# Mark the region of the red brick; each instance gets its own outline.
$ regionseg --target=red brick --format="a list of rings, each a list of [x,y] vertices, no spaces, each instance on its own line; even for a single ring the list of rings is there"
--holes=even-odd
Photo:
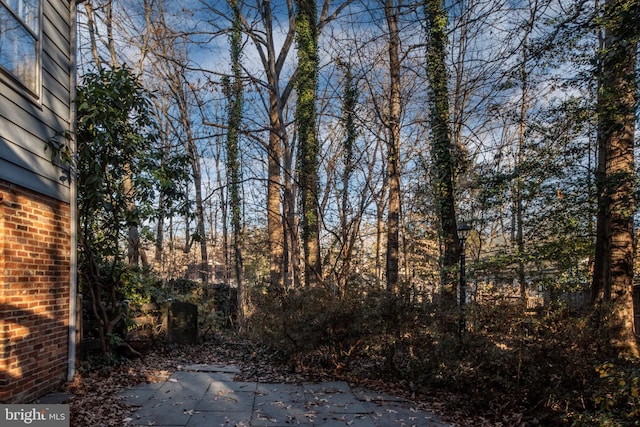
[[[56,386],[66,375],[68,328],[68,313],[70,254],[69,205],[5,182],[0,180],[0,191],[6,201],[15,204],[14,208],[5,205],[0,212],[0,259],[4,262],[0,267],[1,284],[0,298],[13,307],[0,313],[3,323],[0,327],[0,365],[3,369],[0,385],[0,400],[4,402],[26,401]]]

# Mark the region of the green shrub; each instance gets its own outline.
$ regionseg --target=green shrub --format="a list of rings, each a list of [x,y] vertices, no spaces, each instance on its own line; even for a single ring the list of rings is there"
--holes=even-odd
[[[119,297],[123,300],[127,300],[132,305],[137,306],[163,299],[164,293],[162,283],[150,269],[139,269],[129,268],[124,271],[120,278],[120,285],[118,289]]]
[[[573,415],[573,426],[593,425],[606,426],[640,426],[640,363],[636,361],[605,362],[595,367],[596,378],[592,389],[591,404],[591,410]]]
[[[200,287],[199,283],[189,279],[183,278],[177,278],[168,280],[165,285],[169,291],[171,295],[176,296],[185,296],[192,292]]]

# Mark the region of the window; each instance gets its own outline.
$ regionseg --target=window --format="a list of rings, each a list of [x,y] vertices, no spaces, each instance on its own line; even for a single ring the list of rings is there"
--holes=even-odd
[[[35,94],[39,93],[39,48],[40,26],[40,0],[0,0],[0,67],[14,77]]]

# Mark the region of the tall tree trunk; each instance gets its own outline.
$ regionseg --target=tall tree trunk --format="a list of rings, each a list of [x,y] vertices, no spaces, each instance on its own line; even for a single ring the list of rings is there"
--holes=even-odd
[[[184,214],[185,230],[185,237],[183,249],[183,253],[188,254],[190,251],[192,238],[191,237],[191,231],[190,217],[189,212],[185,212]]]
[[[140,240],[138,228],[138,220],[134,214],[136,210],[135,201],[135,190],[133,186],[133,182],[130,169],[128,164],[125,168],[127,175],[124,180],[124,190],[127,197],[127,207],[129,218],[129,224],[127,234],[127,258],[128,264],[137,268],[140,263]]]
[[[278,290],[284,288],[284,233],[281,190],[282,186],[281,175],[283,154],[281,137],[280,132],[281,126],[280,122],[279,101],[278,95],[275,90],[270,90],[269,97],[269,111],[270,125],[268,149],[268,161],[267,206],[267,226],[270,251],[270,285]]]
[[[610,225],[608,222],[607,206],[604,187],[606,171],[606,154],[604,135],[600,130],[600,123],[599,122],[596,138],[596,166],[594,174],[596,197],[596,221],[594,258],[591,288],[591,297],[590,301],[593,306],[600,306],[603,301],[603,295],[605,284],[609,282],[608,275],[610,270],[608,253],[610,253],[609,244],[609,233]],[[596,70],[597,88],[597,96],[600,96],[602,81],[602,56],[600,52],[604,51],[604,29],[601,27],[597,29],[598,41],[598,50]]]
[[[164,270],[163,259],[164,234],[165,214],[165,197],[161,193],[158,198],[158,203],[157,210],[159,213],[157,220],[156,229],[155,250],[154,255],[154,260],[158,267],[162,270]]]
[[[351,261],[353,249],[355,242],[356,229],[350,226],[350,220],[349,216],[350,208],[349,200],[350,190],[350,182],[354,167],[354,146],[357,136],[357,129],[355,121],[355,111],[358,101],[358,89],[355,83],[350,63],[345,63],[344,68],[345,73],[344,80],[343,110],[341,120],[344,128],[345,134],[343,142],[343,154],[344,168],[342,174],[341,204],[339,213],[341,225],[341,248],[340,255],[342,263],[338,277],[338,283],[344,289],[348,282],[351,272]]]
[[[231,267],[229,251],[230,251],[229,241],[228,212],[228,205],[225,191],[220,191],[220,197],[219,204],[221,220],[222,234],[222,244],[221,242],[223,258],[223,275],[222,279],[224,284],[229,284],[231,277]],[[220,154],[218,151],[214,156],[215,157],[216,173],[216,178],[219,186],[222,187],[224,184],[223,178],[221,173]],[[213,277],[217,280],[217,275]]]
[[[298,132],[298,144],[299,184],[301,200],[301,213],[302,241],[304,253],[305,269],[305,286],[313,287],[319,285],[322,279],[319,233],[320,223],[318,201],[318,165],[319,143],[316,132],[316,95],[318,75],[318,38],[316,0],[296,0],[296,36],[298,60],[296,121]]]
[[[238,324],[240,331],[244,328],[246,312],[246,302],[243,278],[243,243],[241,185],[242,177],[239,144],[239,137],[242,118],[243,91],[241,58],[242,48],[242,39],[239,7],[236,0],[229,1],[234,16],[230,38],[230,53],[233,78],[229,83],[228,94],[229,99],[228,112],[227,157],[227,173],[229,189],[229,197],[231,212],[231,223],[233,235],[234,259],[234,271],[237,288]]]
[[[604,134],[599,129],[597,137],[597,164],[595,174],[595,179],[597,198],[596,227],[596,236],[594,256],[593,274],[591,288],[591,305],[601,305],[604,300],[610,301],[610,230],[611,226],[609,212],[609,207],[610,201],[605,188],[607,162],[606,157],[607,150],[606,150]]]
[[[119,63],[117,57],[117,53],[114,40],[113,33],[113,0],[107,0],[105,6],[106,15],[105,19],[105,23],[107,34],[107,44],[111,59],[111,64],[113,68],[118,67]]]
[[[609,219],[602,222],[603,230],[598,230],[597,237],[606,239],[608,243],[599,243],[604,250],[603,256],[608,262],[609,271],[603,270],[594,271],[594,283],[599,280],[603,285],[603,298],[611,312],[609,318],[613,344],[628,354],[638,355],[638,345],[634,336],[632,291],[633,287],[634,240],[633,216],[635,211],[634,191],[635,187],[634,158],[635,112],[637,106],[636,83],[636,57],[640,20],[640,4],[634,0],[607,0],[604,5],[604,47],[602,53],[600,88],[598,95],[598,120],[599,144],[603,150],[604,176],[600,195],[602,210]],[[607,266],[605,261],[599,267]]]
[[[386,272],[387,278],[387,289],[396,290],[399,279],[399,238],[401,205],[400,188],[400,123],[402,108],[401,104],[400,47],[400,38],[398,24],[399,6],[395,6],[395,0],[386,0],[384,9],[389,33],[389,43],[388,47],[390,80],[389,106],[388,119],[386,125],[388,130],[387,143],[387,167],[389,190],[387,224]]]
[[[264,32],[255,30],[252,24],[242,20],[244,30],[252,40],[261,60],[266,77],[269,101],[268,105],[269,133],[267,151],[268,178],[267,189],[267,229],[269,245],[270,285],[275,289],[283,289],[285,285],[285,273],[287,262],[286,245],[287,233],[286,214],[288,201],[286,188],[283,193],[283,174],[288,173],[284,166],[285,146],[287,138],[287,133],[283,110],[293,89],[293,79],[281,90],[280,75],[294,40],[295,28],[295,20],[292,2],[287,4],[289,23],[289,28],[282,43],[280,51],[276,53],[276,44],[274,39],[272,7],[270,0],[263,0],[259,6],[260,20],[264,28]]]
[[[427,36],[427,57],[426,72],[429,83],[429,120],[431,131],[431,153],[434,164],[434,174],[433,179],[440,238],[442,245],[441,278],[441,302],[446,306],[454,306],[456,297],[455,288],[456,281],[455,272],[459,257],[459,245],[455,212],[454,187],[454,175],[456,160],[453,155],[454,151],[451,140],[449,121],[449,96],[446,67],[446,46],[447,38],[446,34],[447,16],[442,0],[425,0],[425,5]]]
[[[520,289],[520,296],[522,304],[526,305],[525,249],[524,226],[523,212],[524,208],[523,196],[524,190],[524,181],[522,169],[524,161],[525,132],[527,125],[527,119],[529,106],[528,101],[528,75],[527,71],[528,53],[528,40],[529,30],[533,24],[533,18],[532,18],[523,42],[522,51],[522,62],[520,66],[521,100],[518,121],[518,132],[516,169],[515,192],[515,237],[517,249],[518,269],[518,278]]]
[[[185,89],[186,81],[185,76],[179,71],[173,76],[172,89],[175,100],[178,105],[181,123],[185,133],[185,138],[184,145],[189,158],[194,187],[196,215],[196,239],[200,244],[200,277],[204,285],[209,281],[209,270],[207,248],[207,241],[205,227],[205,214],[203,205],[202,186],[202,174],[200,160],[200,154],[193,135],[192,126],[187,99],[187,93]],[[187,236],[188,241],[191,236]]]
[[[284,266],[285,286],[288,288],[294,288],[302,282],[302,277],[300,265],[302,258],[300,251],[299,224],[299,218],[296,213],[296,189],[293,162],[293,148],[289,146],[284,149],[284,182],[283,205],[283,215],[284,221],[283,225],[285,238],[284,257]]]
[[[200,156],[191,131],[190,123],[188,117],[184,116],[183,119],[186,129],[187,139],[186,144],[191,164],[195,195],[196,218],[197,222],[196,227],[196,232],[197,240],[200,244],[200,276],[203,284],[208,284],[209,272],[207,248],[207,241],[205,229],[205,222],[202,192],[202,179],[200,161]]]
[[[384,203],[382,200],[376,199],[376,232],[375,255],[375,261],[376,283],[377,288],[381,288],[383,281],[382,251],[384,231]]]

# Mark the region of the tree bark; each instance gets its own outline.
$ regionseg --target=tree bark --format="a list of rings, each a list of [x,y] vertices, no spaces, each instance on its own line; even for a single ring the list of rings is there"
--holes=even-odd
[[[388,129],[387,144],[387,167],[389,189],[387,225],[386,271],[387,279],[387,289],[393,291],[397,289],[399,278],[399,237],[401,204],[400,189],[400,123],[402,110],[401,99],[401,81],[400,70],[401,66],[400,55],[400,40],[398,22],[399,6],[395,6],[395,0],[386,0],[384,9],[389,33],[389,43],[388,47],[390,79],[388,120],[386,124]]]
[[[298,60],[296,123],[298,131],[298,145],[299,183],[301,202],[301,216],[302,238],[305,266],[305,286],[312,287],[319,285],[322,279],[319,233],[320,222],[318,200],[318,166],[319,144],[316,132],[316,95],[318,75],[318,36],[316,2],[312,0],[296,0],[296,36]]]
[[[439,233],[442,247],[441,252],[441,302],[447,306],[455,306],[456,265],[459,259],[459,245],[455,212],[454,187],[454,174],[456,163],[451,139],[449,113],[449,96],[446,67],[446,44],[447,40],[446,31],[447,15],[441,0],[425,0],[425,6],[427,30],[427,61],[426,70],[429,83],[429,119],[432,140],[431,145],[431,153],[434,164],[434,191],[439,227]]]
[[[293,79],[282,89],[280,83],[282,70],[294,40],[295,28],[295,21],[292,3],[287,3],[289,27],[279,52],[276,52],[276,44],[274,40],[273,19],[270,0],[266,0],[259,3],[260,21],[264,27],[263,31],[257,31],[252,24],[240,17],[244,30],[252,41],[258,52],[266,77],[266,85],[268,92],[268,103],[269,131],[267,153],[268,180],[267,185],[267,230],[269,245],[270,285],[275,289],[285,289],[285,271],[288,264],[288,255],[285,250],[288,245],[284,240],[290,238],[287,234],[287,191],[283,187],[283,174],[292,173],[285,166],[285,145],[287,138],[287,133],[283,110],[292,91]]]
[[[233,77],[229,83],[228,92],[229,103],[228,110],[227,159],[227,176],[229,188],[229,198],[231,214],[231,223],[233,235],[234,259],[234,270],[237,289],[237,298],[238,310],[237,315],[238,327],[242,331],[244,327],[247,308],[246,303],[244,283],[243,251],[242,207],[241,188],[242,174],[239,144],[240,140],[239,136],[242,119],[243,97],[242,68],[241,60],[242,48],[242,38],[239,6],[236,0],[230,0],[230,4],[234,16],[230,38],[230,53]]]
[[[612,343],[626,354],[638,355],[638,346],[634,335],[632,290],[633,286],[634,239],[633,216],[635,212],[634,191],[635,187],[634,154],[635,111],[637,106],[636,83],[636,59],[638,30],[640,18],[638,1],[630,0],[606,0],[603,11],[604,37],[598,98],[598,135],[604,169],[603,190],[599,195],[604,220],[600,224],[605,230],[598,230],[597,237],[607,241],[599,243],[603,257],[606,261],[596,266],[600,269],[594,272],[594,285],[602,284],[602,298],[611,311],[609,318]]]

